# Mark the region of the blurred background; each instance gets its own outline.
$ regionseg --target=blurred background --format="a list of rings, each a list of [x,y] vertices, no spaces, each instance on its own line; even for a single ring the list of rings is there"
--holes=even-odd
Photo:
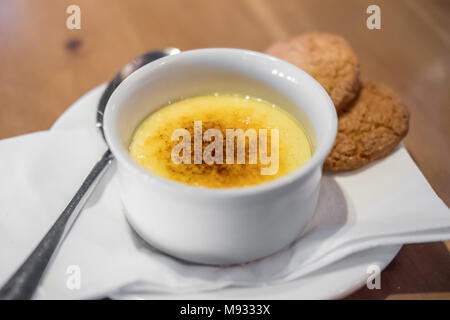
[[[83,94],[114,76],[115,72],[134,57],[150,49],[176,47],[182,50],[209,47],[232,47],[263,51],[272,43],[303,32],[320,31],[337,33],[345,37],[359,56],[362,79],[382,82],[396,90],[410,109],[411,115],[410,131],[405,141],[408,150],[437,193],[448,205],[450,201],[450,169],[447,164],[450,158],[450,0],[397,0],[393,1],[359,0],[129,0],[0,0],[0,139],[46,129],[76,100]],[[405,294],[421,295],[450,292],[450,266],[449,243],[405,246],[384,274],[386,283],[383,291],[373,292],[363,289],[351,297],[383,298]],[[366,26],[367,6],[377,4],[381,10],[381,30],[369,30]],[[67,7],[74,4],[81,8],[81,30],[66,28]]]

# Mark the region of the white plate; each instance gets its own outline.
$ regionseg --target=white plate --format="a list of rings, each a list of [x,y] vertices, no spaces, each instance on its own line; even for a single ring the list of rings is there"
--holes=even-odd
[[[338,262],[291,282],[261,287],[228,288],[218,291],[193,294],[174,295],[170,294],[152,294],[151,299],[165,299],[335,299],[347,296],[365,284],[369,275],[367,269],[369,265],[377,265],[382,270],[388,265],[402,247],[396,245],[375,248],[354,254]],[[98,135],[95,125],[95,114],[98,102],[106,85],[100,85],[83,96],[64,112],[52,126],[52,130],[77,129],[82,128]],[[111,297],[117,299],[146,299],[146,292],[132,291],[126,288]]]

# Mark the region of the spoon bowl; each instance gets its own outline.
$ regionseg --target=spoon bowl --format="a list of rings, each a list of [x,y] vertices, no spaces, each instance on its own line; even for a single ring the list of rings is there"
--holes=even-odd
[[[180,52],[180,50],[176,48],[164,48],[166,49],[152,51],[148,52],[137,57],[131,61],[121,69],[109,83],[107,87],[103,93],[100,99],[97,109],[96,121],[96,125],[104,138],[103,125],[103,118],[107,103],[114,90],[119,86],[122,81],[135,71],[145,65],[160,58],[170,55],[176,54]]]

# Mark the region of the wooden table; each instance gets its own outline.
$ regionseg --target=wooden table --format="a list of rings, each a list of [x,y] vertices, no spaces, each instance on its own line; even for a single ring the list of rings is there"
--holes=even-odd
[[[67,107],[88,90],[111,78],[118,69],[135,56],[150,49],[174,46],[183,50],[206,47],[235,47],[262,51],[273,41],[306,31],[325,31],[339,33],[346,37],[360,57],[363,78],[383,82],[396,90],[410,108],[411,116],[410,131],[405,143],[413,158],[437,193],[448,205],[450,201],[450,146],[449,142],[450,132],[450,2],[446,0],[427,1],[423,0],[386,1],[366,0],[343,1],[235,0],[157,0],[153,1],[83,0],[0,0],[0,139],[48,128]],[[382,290],[361,289],[348,299],[417,298],[450,298],[450,242],[425,244],[406,245],[381,276]],[[381,9],[381,30],[367,30],[366,25],[366,8],[371,4],[378,4]],[[81,30],[66,29],[67,8],[72,3],[81,7]]]

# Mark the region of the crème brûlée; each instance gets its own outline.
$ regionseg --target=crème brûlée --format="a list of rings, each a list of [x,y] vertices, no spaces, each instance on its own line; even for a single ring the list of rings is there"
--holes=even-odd
[[[187,98],[167,105],[149,115],[138,127],[134,133],[129,148],[129,153],[135,162],[153,174],[177,182],[193,186],[212,188],[235,188],[256,185],[276,179],[297,169],[307,162],[312,157],[312,149],[304,129],[296,119],[282,108],[260,99],[247,96],[231,94],[215,94]],[[194,138],[199,129],[202,135],[201,146],[201,155],[208,150],[208,145],[223,137],[223,141],[219,141],[222,148],[223,162],[196,161],[194,153],[199,150]],[[262,133],[267,132],[267,149],[265,153],[272,163],[262,161],[265,145],[255,144],[250,135],[243,137],[245,150],[238,148],[239,138],[227,139],[227,134],[240,128],[245,133],[252,131],[256,133],[256,140],[261,138]],[[191,138],[189,147],[181,152],[191,151],[187,161],[179,163],[173,160],[173,152],[182,139],[173,139],[173,133],[182,128]],[[210,129],[216,129],[221,135],[208,140],[204,135]],[[231,157],[234,161],[227,161],[231,151],[226,148],[231,142],[236,144]],[[239,157],[239,150],[245,153],[245,162],[238,161]],[[277,169],[269,174],[261,174],[269,167]],[[218,159],[219,152],[216,148],[211,154]],[[251,158],[252,151],[256,151],[257,158]],[[274,140],[277,144],[277,149],[274,148]],[[272,164],[277,160],[276,167]]]

